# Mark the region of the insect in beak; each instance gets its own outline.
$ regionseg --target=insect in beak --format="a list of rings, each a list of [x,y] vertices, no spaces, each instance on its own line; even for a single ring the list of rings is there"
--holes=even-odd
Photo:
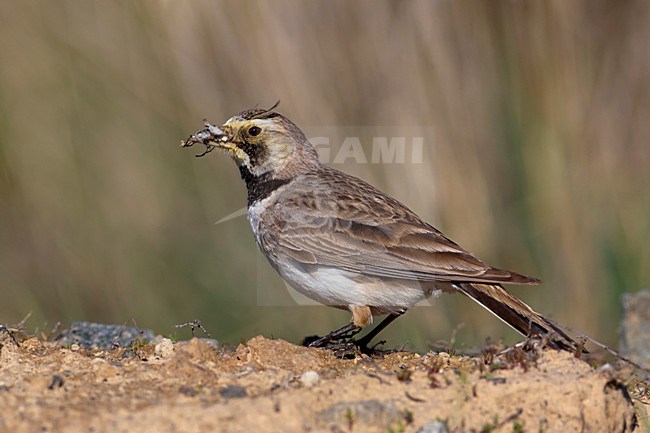
[[[232,151],[232,146],[229,142],[230,138],[227,133],[216,126],[211,124],[204,120],[204,125],[206,129],[201,130],[187,138],[187,140],[181,141],[181,147],[190,147],[195,144],[202,144],[207,147],[203,153],[195,155],[197,157],[202,157],[216,148],[221,148]]]

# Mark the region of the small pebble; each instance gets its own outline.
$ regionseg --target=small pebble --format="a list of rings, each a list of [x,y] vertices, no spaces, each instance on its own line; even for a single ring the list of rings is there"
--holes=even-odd
[[[54,389],[62,387],[64,385],[64,381],[63,377],[55,374],[53,375],[52,376],[52,380],[49,386],[48,387],[49,390],[54,390]]]
[[[449,433],[449,429],[446,421],[432,421],[418,430],[417,433]]]
[[[227,386],[220,389],[219,392],[222,397],[229,398],[242,398],[247,396],[246,388],[238,385],[230,385],[232,386]]]
[[[155,345],[154,353],[162,358],[170,357],[174,350],[173,343],[170,339],[166,338],[162,338],[162,339],[159,343]]]
[[[318,384],[320,380],[320,377],[318,373],[314,371],[307,371],[302,374],[299,379],[302,385],[308,388],[312,387]]]

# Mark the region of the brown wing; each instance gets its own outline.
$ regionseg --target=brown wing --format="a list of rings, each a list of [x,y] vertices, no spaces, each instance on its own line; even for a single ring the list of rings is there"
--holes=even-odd
[[[511,272],[493,268],[481,262],[420,218],[402,204],[360,180],[332,169],[327,169],[316,176],[308,175],[294,179],[290,192],[281,195],[273,208],[264,214],[262,222],[266,229],[262,230],[261,242],[264,249],[277,256],[283,256],[303,263],[337,267],[371,276],[426,281],[435,281],[535,284],[538,280]]]

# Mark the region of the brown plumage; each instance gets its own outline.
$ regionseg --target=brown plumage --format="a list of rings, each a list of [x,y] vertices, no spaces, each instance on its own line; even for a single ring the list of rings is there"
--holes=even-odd
[[[372,315],[390,314],[386,320],[360,342],[364,344],[388,323],[419,301],[442,292],[460,292],[475,300],[525,336],[545,335],[555,347],[574,350],[577,346],[563,331],[504,289],[501,284],[538,284],[539,280],[509,271],[494,268],[480,261],[415,214],[403,204],[360,179],[321,164],[314,149],[297,126],[273,110],[254,109],[245,111],[227,121],[221,128],[206,124],[208,128],[190,137],[182,146],[200,143],[224,150],[236,160],[248,190],[248,215],[257,243],[271,264],[289,284],[302,293],[326,305],[350,310],[354,316],[351,324],[317,341],[316,345],[326,345],[330,340],[372,322]]]

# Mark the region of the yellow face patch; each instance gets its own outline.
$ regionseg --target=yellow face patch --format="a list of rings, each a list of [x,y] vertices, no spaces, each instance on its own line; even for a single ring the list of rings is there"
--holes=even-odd
[[[234,116],[227,121],[222,127],[223,131],[227,131],[229,137],[228,142],[224,143],[222,147],[227,148],[232,157],[236,159],[239,164],[244,163],[251,169],[251,165],[256,165],[255,170],[260,170],[259,164],[263,163],[265,158],[260,159],[260,155],[268,155],[274,151],[274,143],[272,138],[278,130],[278,125],[270,119],[245,119],[238,116]]]
[[[222,150],[223,150],[228,154],[240,164],[250,165],[250,159],[248,155],[241,148],[237,147],[234,143],[230,142],[226,142],[224,143],[217,143],[217,147]]]

